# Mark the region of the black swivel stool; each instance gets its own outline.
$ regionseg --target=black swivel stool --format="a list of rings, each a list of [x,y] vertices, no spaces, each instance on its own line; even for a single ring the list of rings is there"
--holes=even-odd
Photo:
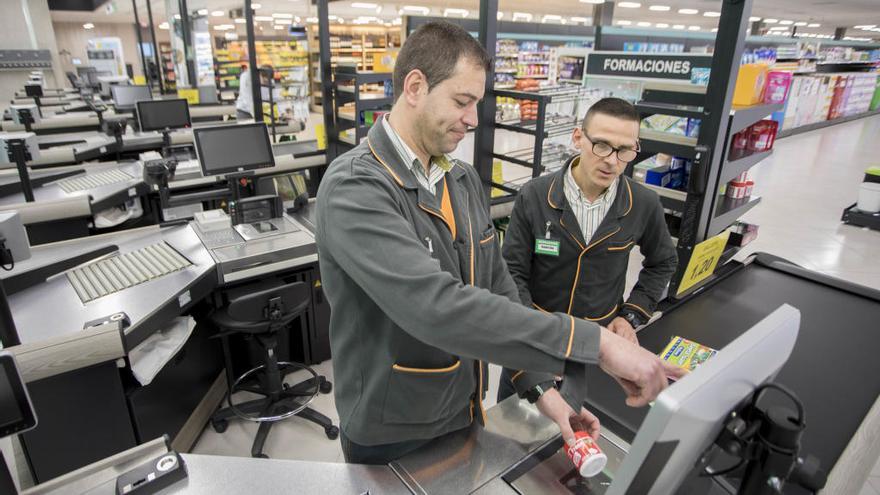
[[[268,458],[262,452],[265,441],[274,422],[296,415],[313,422],[324,428],[326,436],[331,439],[337,438],[339,430],[327,417],[307,406],[320,393],[330,393],[332,384],[309,367],[297,363],[278,361],[276,356],[277,334],[286,328],[308,308],[310,301],[310,288],[304,282],[255,284],[250,293],[247,286],[238,292],[242,294],[232,298],[227,305],[215,311],[210,318],[220,332],[215,337],[222,338],[227,378],[230,385],[227,397],[228,406],[214,413],[211,419],[212,428],[219,433],[225,431],[231,418],[238,418],[261,423],[250,451],[253,457]],[[233,381],[231,355],[227,336],[241,333],[257,341],[265,363],[246,372]],[[284,375],[299,369],[307,370],[312,377],[291,387],[283,382]],[[240,389],[259,394],[265,397],[233,405],[231,396]]]

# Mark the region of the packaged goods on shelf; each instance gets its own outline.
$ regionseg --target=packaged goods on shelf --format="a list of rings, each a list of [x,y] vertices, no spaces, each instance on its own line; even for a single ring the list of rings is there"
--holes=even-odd
[[[773,71],[768,73],[764,96],[764,102],[767,103],[779,104],[784,103],[788,95],[792,79],[792,74],[787,72]]]
[[[736,82],[733,100],[734,105],[748,106],[756,104],[762,101],[768,70],[767,66],[763,64],[745,64],[740,66]]]

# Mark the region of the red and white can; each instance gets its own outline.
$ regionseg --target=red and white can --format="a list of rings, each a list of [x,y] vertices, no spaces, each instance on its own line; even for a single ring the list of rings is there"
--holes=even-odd
[[[567,454],[574,464],[582,477],[592,477],[600,473],[604,468],[607,462],[607,456],[603,453],[598,445],[587,432],[581,431],[575,431],[575,443],[567,448]]]

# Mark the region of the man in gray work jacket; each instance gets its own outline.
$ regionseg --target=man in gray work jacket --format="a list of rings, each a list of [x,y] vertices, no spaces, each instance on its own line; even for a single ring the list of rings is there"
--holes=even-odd
[[[503,261],[480,178],[473,168],[448,156],[477,121],[476,104],[483,96],[490,59],[481,46],[462,28],[443,22],[425,24],[409,36],[398,55],[393,77],[395,100],[390,116],[373,125],[366,140],[331,163],[319,187],[317,203],[317,241],[322,280],[331,308],[330,336],[343,452],[347,462],[381,464],[398,458],[439,436],[485,421],[482,400],[487,389],[487,360],[509,367],[558,374],[567,378],[561,389],[545,394],[537,407],[559,425],[567,442],[573,438],[572,424],[598,436],[598,420],[582,408],[588,364],[598,364],[621,383],[632,406],[647,405],[667,384],[666,375],[679,375],[657,357],[596,324],[560,313],[548,314],[519,305],[516,288]]]
[[[523,304],[544,311],[565,313],[603,325],[615,333],[636,343],[635,328],[648,321],[677,266],[676,251],[666,226],[663,208],[656,193],[622,175],[628,163],[635,159],[638,151],[639,115],[631,104],[618,98],[604,98],[591,105],[581,126],[573,131],[573,144],[581,151],[557,172],[532,180],[523,187],[516,201],[504,241],[503,254]],[[504,368],[498,390],[498,401],[516,393],[530,399],[553,384],[553,376]],[[627,300],[623,299],[630,250],[638,245],[645,258],[638,279]]]

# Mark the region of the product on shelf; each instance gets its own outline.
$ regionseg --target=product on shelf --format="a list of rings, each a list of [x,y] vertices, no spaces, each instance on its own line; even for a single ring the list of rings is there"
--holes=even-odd
[[[767,80],[764,95],[764,103],[780,104],[784,103],[787,98],[792,79],[792,74],[787,72],[772,71],[767,74]]]
[[[733,105],[747,106],[756,104],[762,101],[768,70],[767,66],[763,64],[745,64],[740,66],[736,82],[733,100]]]
[[[750,152],[762,152],[771,150],[778,132],[779,124],[776,120],[765,119],[760,121],[733,135],[729,154],[731,158],[735,160]]]

